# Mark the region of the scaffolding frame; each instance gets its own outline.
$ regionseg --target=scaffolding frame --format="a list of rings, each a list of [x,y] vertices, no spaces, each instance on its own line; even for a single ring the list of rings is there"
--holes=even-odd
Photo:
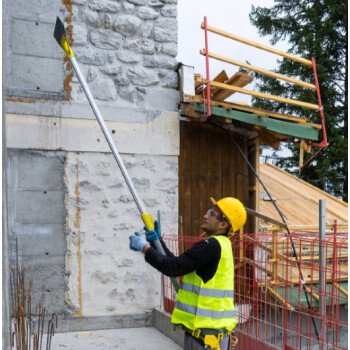
[[[247,39],[208,25],[208,23],[206,15],[200,27],[204,30],[205,42],[205,48],[200,50],[200,54],[205,56],[206,74],[206,79],[196,77],[196,82],[201,83],[206,85],[206,98],[204,101],[206,108],[205,116],[210,118],[212,101],[211,94],[211,87],[237,92],[257,97],[310,109],[319,112],[321,123],[323,140],[318,143],[306,143],[304,139],[301,139],[300,154],[301,162],[300,167],[307,165],[302,163],[303,153],[305,149],[309,154],[311,151],[311,146],[321,148],[307,162],[309,162],[324,148],[328,147],[327,135],[320,89],[317,73],[316,62],[314,56],[310,60],[297,56],[251,40]],[[313,104],[306,102],[282,97],[263,93],[218,82],[210,79],[210,58],[214,59],[256,72],[268,76],[285,81],[292,84],[298,85],[316,92],[318,104]],[[209,51],[209,46],[208,33],[210,32],[241,43],[265,51],[272,53],[305,65],[311,68],[314,76],[315,83],[312,84],[299,80],[255,66],[218,55]]]

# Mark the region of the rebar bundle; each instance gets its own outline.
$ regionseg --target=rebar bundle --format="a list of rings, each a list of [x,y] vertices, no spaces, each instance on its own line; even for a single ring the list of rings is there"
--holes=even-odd
[[[11,304],[12,319],[11,326],[11,340],[12,346],[17,350],[42,350],[44,332],[46,311],[45,307],[40,304],[36,307],[34,315],[32,314],[32,280],[29,280],[28,287],[26,287],[25,280],[25,271],[19,262],[18,245],[16,240],[16,262],[15,266],[11,267],[10,272]],[[57,315],[52,313],[52,316],[47,323],[46,342],[46,350],[50,350],[52,337],[57,326]],[[37,320],[35,320],[33,316],[37,314]]]

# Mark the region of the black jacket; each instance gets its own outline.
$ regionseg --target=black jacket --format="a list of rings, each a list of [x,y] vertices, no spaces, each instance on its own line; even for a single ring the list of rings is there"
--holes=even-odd
[[[145,260],[151,265],[166,276],[173,277],[183,276],[191,272],[195,271],[205,284],[215,275],[221,255],[221,247],[218,241],[214,238],[208,238],[196,243],[182,254],[177,257],[167,248],[163,240],[160,241],[166,253],[166,257],[156,250],[153,246],[146,251],[145,256]]]

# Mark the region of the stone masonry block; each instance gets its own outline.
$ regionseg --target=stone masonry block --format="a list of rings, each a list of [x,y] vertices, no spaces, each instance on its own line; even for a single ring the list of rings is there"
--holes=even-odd
[[[104,18],[105,20],[105,28],[108,29],[113,29],[113,26],[114,20],[111,14],[107,13],[106,13]]]
[[[155,19],[159,16],[159,13],[151,8],[149,7],[143,6],[139,8],[137,12],[137,16],[142,19],[148,20]]]
[[[176,57],[178,52],[178,48],[176,43],[164,43],[161,48],[161,53],[163,53],[173,57]]]
[[[127,75],[133,84],[143,86],[147,86],[157,84],[159,81],[158,77],[156,73],[157,72],[150,71],[140,67],[136,67],[132,68],[127,69]]]
[[[91,11],[89,10],[85,10],[82,14],[82,19],[88,24],[97,27],[101,27],[103,24],[103,19],[98,12]]]
[[[149,0],[126,0],[129,2],[135,5],[146,5],[148,1]]]
[[[111,80],[107,79],[103,80],[100,80],[96,81],[91,85],[91,89],[93,94],[96,99],[107,101],[115,101],[117,98],[117,94],[116,90],[115,85]]]
[[[135,7],[133,4],[126,2],[123,5],[123,12],[126,14],[133,14]]]
[[[161,42],[177,42],[177,23],[176,19],[164,18],[160,18],[155,21],[154,26],[154,37],[156,41]]]
[[[90,39],[94,46],[98,47],[99,48],[111,50],[118,49],[123,41],[123,37],[119,34],[107,29],[97,29],[99,30],[95,30],[90,33]]]
[[[142,53],[149,55],[151,55],[155,53],[156,48],[153,40],[145,39],[141,39],[137,42],[139,43],[141,47]]]
[[[177,16],[177,7],[175,6],[169,5],[165,5],[161,10],[161,14],[165,17],[172,17],[176,18]]]
[[[135,53],[128,51],[123,51],[119,50],[117,53],[117,57],[121,62],[128,63],[136,63],[140,61],[140,57],[139,55],[135,55]]]
[[[130,81],[126,76],[122,75],[118,76],[116,76],[115,80],[114,80],[117,86],[128,86],[130,85]]]
[[[176,89],[178,86],[178,76],[176,72],[168,72],[161,81],[161,86],[168,88],[171,88]]]
[[[110,75],[118,75],[122,74],[122,67],[119,65],[113,65],[115,66],[110,66],[99,69],[105,74]]]
[[[176,4],[179,2],[176,0],[161,0],[163,3],[168,4]]]
[[[90,0],[89,3],[89,8],[96,11],[113,12],[119,12],[121,9],[121,5],[120,3],[115,1],[101,0]]]
[[[144,23],[141,29],[141,37],[144,38],[149,38],[152,33],[153,29],[153,24],[151,23]]]
[[[97,74],[96,70],[93,67],[89,67],[88,72],[87,70],[86,78],[87,82],[90,82],[96,79],[97,75]]]
[[[138,18],[134,16],[126,15],[117,18],[114,23],[114,27],[116,31],[122,34],[127,37],[131,37],[134,36],[140,32],[142,21]]]
[[[83,26],[76,24],[73,27],[73,34],[74,42],[74,46],[84,46],[87,44],[87,40],[88,34],[87,29]]]
[[[144,39],[140,39],[136,40],[130,40],[125,42],[123,46],[123,48],[124,48],[137,53],[152,54],[156,53],[155,52],[155,45],[153,41],[154,40]]]
[[[159,0],[151,0],[148,2],[148,6],[153,7],[160,7],[164,6],[164,3]]]
[[[75,50],[75,55],[78,61],[84,64],[91,65],[102,66],[106,64],[107,62],[107,53],[95,52],[92,50],[87,49],[83,48],[77,48],[79,49]]]
[[[156,56],[152,55],[154,56],[145,56],[143,59],[143,64],[145,67],[160,68],[175,69],[177,66],[177,60],[174,58],[163,56],[165,57],[160,56]]]

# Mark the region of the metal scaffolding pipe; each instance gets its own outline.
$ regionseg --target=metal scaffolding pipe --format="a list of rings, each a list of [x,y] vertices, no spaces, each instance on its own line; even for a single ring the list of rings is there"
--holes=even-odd
[[[326,297],[326,248],[326,200],[319,200],[319,297],[320,295],[319,304],[319,309],[321,321],[320,326],[320,335],[319,339],[320,345],[320,350],[324,350],[326,342],[327,322]]]

